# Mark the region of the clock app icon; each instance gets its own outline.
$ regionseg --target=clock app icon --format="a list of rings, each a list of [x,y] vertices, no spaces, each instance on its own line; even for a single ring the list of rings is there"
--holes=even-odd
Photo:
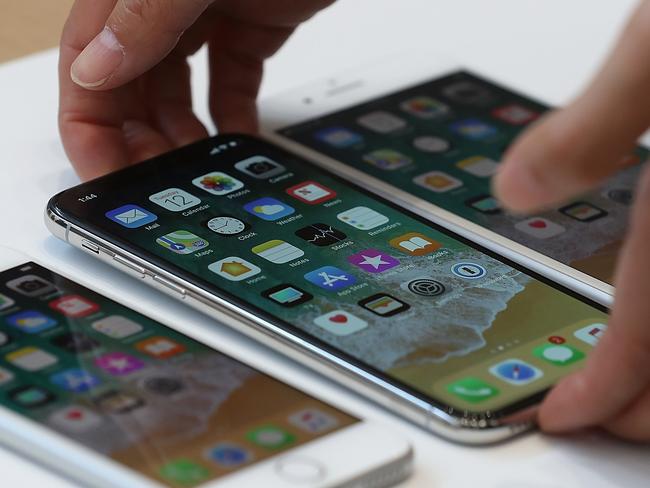
[[[241,233],[249,228],[249,225],[243,221],[234,217],[228,216],[221,216],[210,219],[206,224],[209,230],[221,235],[228,236],[236,235]]]

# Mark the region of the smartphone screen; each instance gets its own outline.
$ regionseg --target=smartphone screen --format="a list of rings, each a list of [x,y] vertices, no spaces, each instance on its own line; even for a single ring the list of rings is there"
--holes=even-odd
[[[357,422],[354,418],[161,324],[33,263],[28,263],[0,273],[0,405],[53,430],[148,477],[168,486],[191,487],[227,475]]]
[[[223,137],[202,142],[62,193],[52,201],[53,208],[70,221],[264,319],[270,321],[438,407],[463,415],[469,412],[504,414],[532,401],[562,377],[580,367],[606,326],[606,310],[521,268],[472,243],[312,165],[297,156],[249,137]]]
[[[648,151],[641,148],[621,161],[621,170],[601,187],[559,208],[527,217],[511,215],[502,211],[497,201],[490,193],[490,182],[507,148],[520,133],[546,111],[548,107],[467,72],[458,72],[279,130],[282,135],[395,186],[415,196],[607,283],[612,283],[616,260],[626,229],[635,185],[640,175],[640,162],[648,157]]]

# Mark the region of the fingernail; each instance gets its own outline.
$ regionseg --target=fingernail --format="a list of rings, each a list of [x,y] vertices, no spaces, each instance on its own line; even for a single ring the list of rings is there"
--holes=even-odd
[[[117,69],[123,61],[124,55],[123,47],[121,46],[112,30],[106,27],[90,42],[73,63],[71,69],[71,77],[74,82],[85,88],[96,88],[106,83],[106,82]]]

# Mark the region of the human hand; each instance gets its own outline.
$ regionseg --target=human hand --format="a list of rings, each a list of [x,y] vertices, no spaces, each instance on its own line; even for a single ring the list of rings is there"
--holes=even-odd
[[[190,72],[187,58],[207,43],[209,47],[210,73],[210,111],[221,132],[254,132],[257,128],[256,98],[262,77],[264,61],[278,50],[299,24],[334,0],[275,0],[271,2],[260,0],[76,0],[62,34],[59,68],[60,92],[59,127],[65,151],[82,179],[93,178],[207,136],[207,132],[192,110]]]
[[[622,168],[621,162],[633,149],[638,138],[650,125],[650,1],[646,0],[640,5],[607,63],[588,89],[565,109],[553,112],[521,137],[508,152],[494,184],[495,193],[505,207],[518,212],[528,212],[556,204],[599,184],[608,176]],[[538,420],[542,429],[553,433],[570,431],[597,425],[621,437],[639,441],[650,441],[650,256],[648,252],[650,240],[650,167],[646,167],[638,186],[629,234],[619,260],[616,278],[616,298],[607,331],[582,370],[559,383],[549,394],[539,410]]]

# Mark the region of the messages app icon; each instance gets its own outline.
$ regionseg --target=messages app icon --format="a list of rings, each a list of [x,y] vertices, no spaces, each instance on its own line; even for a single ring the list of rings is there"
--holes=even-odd
[[[265,198],[257,199],[245,205],[244,208],[249,213],[267,221],[274,221],[292,214],[295,212],[295,209],[274,198],[267,197]]]
[[[132,229],[141,227],[157,220],[157,216],[154,214],[134,204],[129,204],[110,211],[105,214],[107,218],[127,228],[131,228]]]

